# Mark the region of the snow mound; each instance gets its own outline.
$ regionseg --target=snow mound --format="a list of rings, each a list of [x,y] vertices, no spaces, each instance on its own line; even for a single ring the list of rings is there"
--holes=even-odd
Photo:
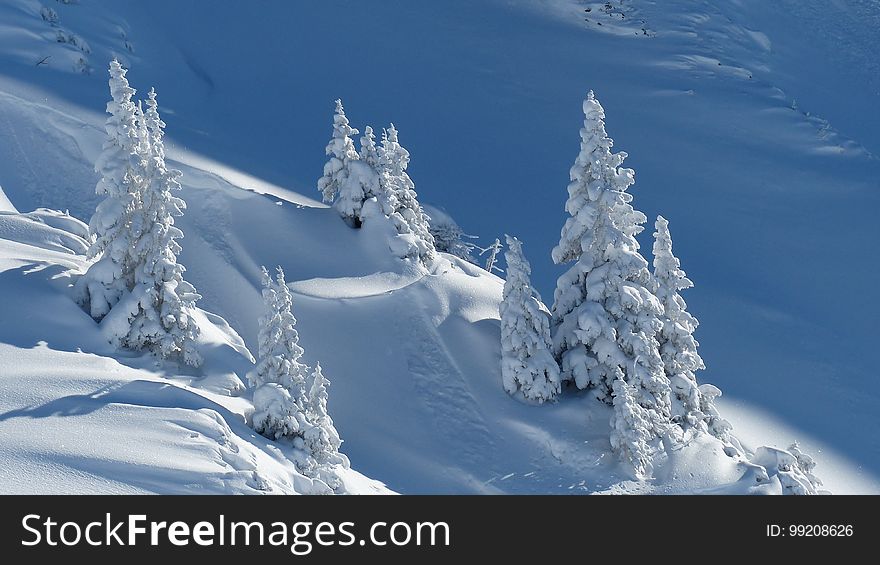
[[[207,361],[198,373],[147,356],[112,350],[97,324],[76,305],[71,296],[71,282],[85,267],[83,224],[65,214],[47,209],[28,214],[0,213],[0,433],[4,447],[0,460],[0,483],[6,493],[72,494],[93,493],[230,494],[234,493],[323,494],[331,492],[325,483],[302,475],[293,462],[297,455],[257,434],[244,423],[251,408],[239,376],[252,364],[252,358],[241,337],[219,316],[200,310],[195,314],[203,331],[197,345]],[[386,487],[349,469],[339,469],[342,493],[387,493]]]
[[[20,214],[16,212],[0,211],[0,238],[52,251],[60,251],[75,255],[83,255],[88,248],[88,228],[80,221],[64,213],[43,209],[27,214]]]
[[[392,293],[397,290],[403,289],[421,278],[420,273],[411,273],[403,274],[388,272],[380,272],[358,277],[316,278],[293,282],[290,286],[298,294],[314,298],[333,299],[346,299],[363,298]]]
[[[658,467],[651,492],[658,494],[676,494],[689,493],[712,494],[767,495],[802,495],[829,494],[821,488],[822,484],[812,473],[815,463],[794,445],[785,450],[762,446],[753,453],[747,452],[737,443],[736,447],[706,434],[699,434],[669,452],[667,458]]]

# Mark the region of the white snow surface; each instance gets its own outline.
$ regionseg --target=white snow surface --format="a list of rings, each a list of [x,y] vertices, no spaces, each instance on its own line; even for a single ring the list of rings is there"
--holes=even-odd
[[[353,469],[340,471],[348,493],[781,493],[773,468],[761,479],[753,464],[724,454],[719,441],[703,436],[659,463],[652,479],[635,482],[609,451],[609,410],[584,395],[564,394],[559,402],[532,407],[509,397],[501,387],[499,306],[503,280],[445,254],[430,274],[398,260],[378,234],[350,228],[315,198],[333,98],[343,96],[355,127],[396,117],[359,115],[376,101],[352,97],[326,72],[327,87],[297,94],[297,65],[308,64],[298,46],[268,41],[285,19],[330,26],[337,11],[363,9],[333,2],[299,12],[283,2],[237,14],[231,2],[205,12],[170,0],[138,2],[9,0],[0,9],[0,493],[308,493],[321,491],[297,471],[278,445],[248,428],[252,394],[242,385],[257,344],[260,265],[282,265],[289,279],[305,363],[319,363],[330,380],[329,409]],[[737,124],[719,144],[716,161],[700,165],[691,156],[663,164],[674,177],[689,170],[699,182],[679,190],[731,218],[717,229],[713,215],[687,219],[688,209],[662,209],[676,224],[676,247],[697,287],[686,299],[702,323],[698,336],[709,369],[696,377],[737,393],[718,408],[750,448],[766,444],[784,448],[794,440],[819,463],[815,471],[833,493],[880,493],[880,444],[875,434],[878,385],[867,385],[858,342],[847,342],[842,375],[825,379],[827,364],[809,357],[778,361],[779,374],[761,375],[759,360],[770,356],[753,340],[782,327],[794,332],[805,326],[790,314],[806,294],[776,308],[759,298],[763,272],[748,278],[730,231],[724,246],[707,247],[755,201],[701,190],[732,165],[721,163],[727,147],[773,148],[751,169],[768,176],[761,188],[765,206],[781,206],[785,189],[771,183],[774,159],[807,188],[799,197],[810,215],[823,193],[798,167],[807,155],[840,175],[837,199],[848,195],[876,203],[876,137],[878,118],[837,116],[850,135],[839,133],[827,119],[800,110],[794,97],[823,108],[818,94],[802,93],[791,74],[773,73],[775,12],[752,5],[696,8],[692,2],[616,2],[627,16],[599,15],[601,28],[582,22],[585,6],[597,15],[602,3],[559,0],[541,3],[487,0],[469,4],[462,16],[492,15],[539,36],[567,38],[584,48],[626,45],[614,61],[647,82],[657,106],[629,106],[636,117],[667,128],[674,139],[700,120]],[[91,318],[74,303],[70,284],[85,268],[85,224],[97,203],[93,165],[103,140],[107,61],[119,55],[140,98],[155,85],[168,129],[168,163],[183,171],[182,264],[199,292],[200,342],[205,364],[196,370],[112,349]],[[571,109],[539,135],[561,132],[568,145],[556,178],[545,180],[538,200],[551,200],[560,213],[542,241],[527,241],[531,258],[558,237],[568,165],[576,153],[579,101],[592,83],[586,76],[583,90],[570,93]],[[649,178],[659,168],[633,122],[615,123],[632,101],[621,78],[598,93],[607,107],[609,133],[631,156],[628,164]],[[513,81],[510,67],[483,68],[477,56],[465,72],[507,107],[516,99],[542,100],[543,92]],[[420,197],[443,205],[479,233],[504,233],[462,217],[418,164],[430,138],[412,118],[405,128]],[[380,4],[370,18],[422,21],[456,6]],[[248,91],[290,62],[276,99],[294,119],[277,124],[279,111]],[[877,68],[858,25],[845,37],[847,65]],[[786,238],[786,225],[805,231],[808,215],[779,225],[776,244],[792,252],[779,269],[802,257]],[[806,336],[817,343],[836,329],[820,325],[824,309],[807,310]],[[470,24],[442,30],[461,49],[473,48]],[[878,241],[876,225],[862,222],[864,206],[854,210],[862,243]],[[755,338],[743,320],[727,319],[741,311],[768,324]],[[400,40],[430,61],[432,48],[405,33]],[[706,131],[689,137],[687,149],[705,158]],[[877,306],[868,306],[845,331],[865,329]],[[224,39],[264,25],[273,33],[248,33],[247,46]],[[644,200],[637,180],[635,205],[651,213],[661,200]],[[846,17],[876,13],[863,2],[850,2]],[[828,23],[816,15],[796,25],[820,30]],[[280,159],[291,159],[294,176],[283,181]],[[294,125],[300,120],[320,135],[301,136]],[[432,103],[415,87],[422,112]],[[496,134],[490,142],[503,152],[505,142]],[[741,245],[765,249],[747,235]],[[735,285],[752,285],[753,293],[739,293]],[[730,280],[709,273],[723,267]],[[456,89],[446,104],[463,100]]]

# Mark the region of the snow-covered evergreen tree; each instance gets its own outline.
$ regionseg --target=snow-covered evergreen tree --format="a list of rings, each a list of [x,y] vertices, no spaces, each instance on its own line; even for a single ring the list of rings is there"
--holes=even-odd
[[[116,59],[109,66],[111,99],[107,105],[108,118],[105,124],[106,137],[102,152],[96,161],[95,170],[102,175],[96,186],[96,193],[104,197],[88,224],[93,241],[88,252],[89,259],[98,259],[77,282],[76,289],[79,302],[88,308],[92,317],[99,320],[108,314],[110,310],[134,284],[134,271],[131,254],[133,246],[132,220],[139,205],[144,160],[147,156],[147,141],[143,139],[136,115],[138,107],[132,100],[135,90],[129,86],[125,70]]]
[[[163,123],[158,113],[155,91],[149,93],[146,112],[131,100],[134,93],[125,76],[127,71],[115,60],[110,63],[110,86],[112,99],[108,104],[107,139],[95,168],[103,175],[97,186],[97,192],[107,196],[99,205],[90,223],[90,233],[95,238],[88,255],[97,259],[77,283],[78,297],[95,319],[102,319],[115,344],[137,350],[148,349],[164,357],[179,356],[188,364],[199,365],[202,361],[193,343],[199,331],[192,317],[198,294],[181,276],[185,269],[175,260],[181,249],[176,240],[184,235],[174,224],[173,217],[181,215],[186,205],[170,191],[179,190],[180,171],[166,168],[163,141]],[[106,320],[112,310],[114,319]]]
[[[378,171],[364,160],[355,159],[348,162],[348,176],[340,188],[338,198],[334,204],[334,207],[346,221],[350,225],[355,228],[360,228],[365,220],[363,210],[364,203],[374,198],[380,191],[380,184]]]
[[[341,484],[329,466],[338,464],[349,467],[348,459],[338,451],[341,441],[327,410],[328,384],[319,365],[309,374],[309,367],[300,361],[303,354],[292,309],[292,295],[286,283],[283,270],[279,265],[274,281],[264,266],[262,270],[263,297],[265,312],[260,319],[258,362],[248,376],[249,383],[254,390],[253,397],[254,411],[251,424],[257,432],[273,440],[286,440],[304,453],[304,459],[295,460],[301,471],[321,479],[334,489]]]
[[[360,139],[360,150],[359,155],[361,160],[370,167],[377,171],[379,164],[379,157],[378,148],[375,141],[375,135],[372,127],[368,125],[364,127],[364,134]]]
[[[664,309],[663,326],[658,336],[665,371],[672,388],[672,419],[684,427],[700,427],[704,417],[700,410],[701,399],[695,375],[696,371],[705,368],[702,360],[697,351],[698,344],[692,335],[699,323],[686,309],[686,304],[679,292],[694,286],[680,267],[680,261],[673,255],[671,237],[666,219],[658,215],[655,225],[653,252],[654,275],[656,282],[656,294]]]
[[[160,118],[155,90],[151,89],[148,96],[146,112],[143,116],[142,134],[149,140],[149,156],[145,178],[140,193],[140,202],[132,225],[138,227],[132,232],[137,236],[132,249],[134,269],[134,286],[132,291],[138,305],[130,320],[130,331],[120,338],[121,345],[137,350],[149,349],[165,357],[179,356],[188,364],[195,366],[201,365],[201,358],[195,347],[199,329],[193,317],[196,302],[200,297],[192,285],[183,279],[184,267],[176,261],[181,248],[177,240],[183,237],[182,231],[174,225],[174,218],[182,216],[186,207],[185,202],[172,193],[180,190],[180,171],[166,166],[163,136],[165,124]]]
[[[399,245],[393,246],[399,256],[406,258],[417,258],[427,266],[432,262],[435,254],[434,241],[430,231],[428,218],[418,201],[414,183],[407,172],[410,157],[409,153],[399,142],[397,129],[391,124],[389,128],[383,132],[382,142],[378,150],[379,160],[379,184],[380,188],[379,203],[384,213],[391,221],[400,237]]]
[[[299,336],[295,327],[296,320],[292,312],[292,295],[286,283],[283,270],[279,265],[274,281],[264,266],[262,273],[263,297],[265,312],[260,319],[260,329],[258,339],[258,360],[256,366],[248,375],[249,384],[254,388],[254,404],[253,427],[259,433],[272,439],[291,438],[301,438],[307,427],[306,410],[308,403],[305,387],[309,368],[299,361],[304,351],[299,344]]]
[[[627,155],[623,152],[611,153],[613,142],[606,134],[603,109],[590,90],[583,104],[585,119],[581,132],[581,150],[570,172],[566,210],[570,215],[562,230],[559,244],[553,249],[552,256],[557,264],[575,261],[574,265],[558,279],[552,311],[554,352],[560,361],[562,378],[574,382],[579,389],[591,389],[597,398],[610,402],[613,384],[620,379],[634,389],[625,389],[646,412],[655,435],[662,434],[664,424],[670,420],[670,386],[665,374],[656,336],[661,328],[662,306],[652,291],[653,281],[635,238],[647,218],[631,206],[632,196],[625,191],[634,183],[634,171],[620,166]],[[619,434],[629,425],[631,409],[614,411],[612,426],[612,445],[623,446],[627,439]],[[632,450],[619,453],[638,469],[638,461],[631,460]]]
[[[359,132],[351,127],[344,111],[341,100],[337,100],[332,137],[326,148],[326,153],[330,157],[324,168],[324,174],[318,181],[318,186],[326,203],[331,203],[349,225],[355,228],[360,228],[364,220],[362,209],[365,202],[377,196],[380,191],[379,169],[379,157],[372,128],[368,126],[361,140],[361,151],[363,159],[356,149],[351,137]]]
[[[480,255],[488,253],[485,265],[485,270],[491,273],[494,271],[502,272],[504,271],[496,266],[498,252],[499,253],[503,247],[500,241],[497,237],[494,242],[489,247],[482,249]]]
[[[560,391],[559,368],[550,351],[550,335],[548,318],[541,309],[530,282],[531,268],[522,251],[521,243],[517,238],[506,235],[507,249],[505,256],[507,264],[507,276],[503,290],[503,298],[500,308],[501,326],[502,374],[503,386],[508,393],[516,394],[519,390],[526,399],[540,403],[554,398]]]
[[[695,372],[706,367],[697,351],[699,344],[692,335],[700,323],[689,312],[680,292],[694,286],[681,268],[679,260],[673,253],[671,236],[666,218],[658,216],[655,225],[653,252],[654,277],[656,284],[656,294],[664,309],[662,330],[657,334],[665,372],[670,381],[672,393],[671,413],[673,420],[685,429],[692,428],[708,431],[720,439],[729,441],[731,425],[720,416],[714,404],[714,398],[721,395],[721,391],[712,385],[698,385]]]
[[[368,216],[388,218],[398,233],[398,237],[389,242],[393,252],[402,258],[418,259],[427,266],[432,262],[435,252],[433,237],[430,232],[428,217],[419,204],[413,181],[406,172],[410,154],[399,144],[397,131],[392,124],[389,129],[384,131],[381,145],[377,147],[372,128],[368,125],[361,140],[361,152],[356,151],[351,136],[359,132],[350,126],[341,102],[337,100],[333,135],[325,151],[330,158],[324,168],[324,174],[317,183],[326,203],[332,202],[334,207],[352,227],[359,228]],[[374,201],[369,212],[364,211],[364,203]]]
[[[307,451],[320,463],[340,463],[347,460],[340,456],[339,449],[342,442],[327,409],[329,382],[323,374],[320,363],[317,363],[310,377],[308,400],[308,416],[312,425],[304,435],[304,440]]]
[[[328,204],[333,203],[349,175],[349,162],[358,159],[358,155],[351,137],[359,132],[350,126],[343,107],[341,100],[337,99],[333,124],[333,133],[331,139],[326,147],[325,151],[329,158],[324,167],[323,175],[317,182],[318,190],[322,193],[323,201]]]

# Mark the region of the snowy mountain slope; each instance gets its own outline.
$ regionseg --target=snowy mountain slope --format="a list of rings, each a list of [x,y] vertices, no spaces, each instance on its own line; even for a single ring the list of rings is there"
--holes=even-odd
[[[82,232],[86,227],[66,216],[44,212],[30,215],[0,213],[0,306],[3,315],[0,330],[0,431],[3,464],[0,479],[4,493],[67,493],[90,492],[123,493],[319,493],[312,480],[299,474],[277,445],[258,435],[245,425],[244,413],[248,403],[234,396],[244,387],[230,369],[248,363],[236,349],[248,355],[236,333],[216,317],[203,313],[201,347],[208,360],[202,378],[172,374],[148,359],[114,352],[91,319],[70,300],[68,285],[71,273],[82,269],[85,241],[71,231]],[[385,492],[384,487],[351,470],[343,476],[349,491],[357,493]]]
[[[238,3],[216,2],[209,11],[175,2],[42,2],[58,13],[57,25],[86,40],[91,74],[80,73],[81,42],[57,42],[57,30],[40,15],[41,2],[19,0],[0,5],[0,183],[18,209],[60,208],[86,220],[95,206],[93,161],[100,147],[106,84],[103,68],[112,53],[122,56],[141,95],[155,84],[186,187],[182,264],[204,297],[199,306],[223,316],[253,350],[259,306],[258,265],[283,264],[297,296],[296,310],[308,362],[320,360],[333,384],[330,406],[354,467],[402,492],[600,490],[620,487],[604,443],[606,418],[573,398],[544,410],[519,405],[502,395],[498,373],[496,311],[501,282],[467,266],[423,279],[401,268],[376,241],[350,230],[312,200],[323,157],[333,98],[342,96],[356,127],[394,120],[413,156],[413,173],[421,198],[447,208],[468,230],[490,238],[505,231],[521,236],[545,297],[558,271],[547,258],[561,225],[566,173],[574,155],[580,101],[586,88],[595,88],[609,112],[609,130],[637,172],[636,205],[650,215],[661,212],[672,220],[678,250],[697,287],[688,296],[710,371],[698,377],[720,385],[735,402],[759,406],[792,426],[809,453],[821,449],[819,473],[834,492],[847,492],[861,474],[857,493],[875,489],[880,460],[877,439],[850,431],[873,427],[878,394],[865,350],[875,312],[860,299],[877,270],[850,241],[876,241],[876,165],[869,89],[859,87],[854,64],[818,65],[825,58],[803,56],[797,26],[784,25],[783,12],[750,2],[718,6],[693,2],[623,2],[620,17],[605,13],[594,28],[580,18],[585,5],[598,15],[601,4],[550,2],[537,9],[517,3],[325,3],[305,9],[274,3],[243,11]],[[649,488],[679,492],[731,481],[743,474],[735,467],[691,483],[661,483]],[[840,4],[822,9],[823,18],[801,18],[811,7],[791,4],[790,20],[836,29]],[[363,48],[368,29],[390,35],[382,58]],[[856,462],[841,461],[833,477],[821,472],[827,461],[838,460],[828,446]],[[812,85],[850,85],[823,99]],[[382,78],[388,55],[394,62],[394,79]],[[865,46],[864,26],[846,40]],[[362,64],[338,66],[355,52]],[[332,27],[336,42],[321,40]],[[241,360],[231,369],[243,377]]]
[[[725,486],[746,493],[755,483],[748,466],[722,455],[720,444],[700,445],[663,471],[670,477],[655,485],[628,485],[607,451],[607,412],[586,398],[572,399],[544,409],[518,404],[499,389],[497,308],[501,281],[464,262],[446,263],[437,274],[385,271],[363,277],[355,257],[376,256],[372,265],[401,269],[368,228],[354,233],[351,260],[343,263],[352,276],[304,277],[293,286],[307,360],[320,360],[334,380],[332,407],[347,442],[344,450],[360,465],[406,492],[537,492],[564,491],[685,492]],[[97,450],[74,444],[70,451],[83,453],[84,462],[59,464],[58,475],[73,469],[112,483],[106,488],[174,492],[196,489],[231,491],[253,489],[290,490],[282,479],[265,483],[262,472],[285,476],[251,453],[253,475],[229,475],[230,456],[222,448],[242,435],[252,443],[255,438],[237,417],[223,409],[247,410],[247,399],[227,398],[240,392],[239,376],[248,369],[236,335],[203,321],[204,336],[220,335],[208,348],[202,378],[176,374],[173,367],[158,368],[145,357],[112,353],[94,323],[72,303],[65,268],[82,269],[82,256],[71,256],[71,248],[83,253],[84,242],[72,234],[59,246],[57,230],[16,214],[7,214],[0,223],[11,259],[24,263],[3,286],[5,296],[15,297],[15,306],[4,307],[4,342],[20,347],[3,353],[4,381],[10,388],[3,435],[27,438],[36,418],[49,418],[53,424],[67,430],[66,417],[101,415],[78,423],[86,437],[95,438],[91,427],[111,428],[114,417],[138,429],[187,418],[202,419],[206,410],[219,426],[236,426],[234,430],[205,432],[207,446],[218,452],[189,454],[192,459],[212,461],[228,472],[217,479],[210,474],[195,486],[186,465],[166,469],[155,461],[138,459],[138,450],[126,436],[91,443]],[[221,208],[233,202],[244,212],[242,201],[254,200],[253,224],[288,205],[227,187],[236,200],[217,187],[207,192],[189,188],[191,231],[206,248],[191,257],[191,273],[216,268],[220,249],[250,257],[265,247],[249,240],[263,236],[219,224],[220,233],[239,233],[235,245],[209,245],[211,233],[197,223],[203,214],[222,221]],[[32,458],[64,462],[69,453],[46,448],[44,435],[35,444],[10,442],[9,485],[17,485],[34,468]],[[302,242],[342,225],[331,209],[290,208],[306,221],[285,222]],[[256,289],[218,284],[219,303],[259,311]],[[48,292],[21,293],[22,278],[47,271],[53,277],[51,307],[45,308]],[[85,356],[73,364],[74,376],[66,370],[48,373],[54,387],[35,380],[49,365],[70,365],[56,356]],[[302,257],[281,262],[326,271],[311,245]],[[101,482],[60,481],[68,491],[101,490]],[[695,479],[687,471],[710,460],[719,462]],[[354,474],[352,489],[377,489]],[[324,224],[308,224],[308,214],[324,213]],[[46,395],[23,398],[19,395],[32,386]],[[187,481],[184,486],[161,486],[175,477]],[[171,387],[163,377],[198,390]],[[36,224],[28,230],[12,229],[21,222]],[[83,379],[79,371],[93,371],[95,375]],[[66,219],[79,234],[84,227]],[[107,445],[126,446],[121,458],[117,449]],[[57,255],[46,257],[43,247]],[[187,177],[201,179],[194,170]]]
[[[656,484],[631,483],[608,451],[608,411],[584,396],[541,409],[513,401],[498,387],[498,353],[487,354],[498,340],[497,306],[501,281],[464,262],[446,263],[445,270],[371,295],[351,295],[344,279],[320,297],[298,295],[297,306],[305,351],[343,377],[334,380],[332,408],[347,441],[345,452],[362,468],[368,469],[405,492],[711,492],[782,492],[779,482],[743,460],[726,456],[717,440],[700,441],[675,454],[660,470]],[[113,351],[96,324],[71,301],[69,278],[83,268],[83,258],[68,248],[85,246],[81,238],[20,214],[0,215],[0,289],[4,298],[1,330],[0,433],[4,439],[2,484],[7,492],[96,492],[223,493],[246,492],[305,493],[322,491],[293,469],[277,445],[253,433],[243,422],[250,405],[237,376],[249,367],[237,335],[220,318],[203,313],[200,349],[207,362],[198,372],[156,362],[147,356]],[[349,470],[342,476],[350,493],[386,492],[383,486]],[[83,226],[57,213],[53,215],[82,231]],[[337,352],[341,343],[349,350],[343,356]]]

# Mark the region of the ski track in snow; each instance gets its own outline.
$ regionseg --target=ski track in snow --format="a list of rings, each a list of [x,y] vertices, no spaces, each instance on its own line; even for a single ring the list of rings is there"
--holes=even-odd
[[[395,305],[399,318],[407,321],[397,327],[399,342],[405,344],[406,365],[415,385],[417,395],[433,420],[435,428],[452,446],[457,445],[467,463],[475,467],[485,459],[486,453],[491,452],[493,441],[486,422],[482,417],[480,407],[470,391],[464,377],[434,326],[434,322],[427,313],[428,308],[419,297],[420,288],[414,288],[412,292],[406,293],[405,298],[398,297]]]

